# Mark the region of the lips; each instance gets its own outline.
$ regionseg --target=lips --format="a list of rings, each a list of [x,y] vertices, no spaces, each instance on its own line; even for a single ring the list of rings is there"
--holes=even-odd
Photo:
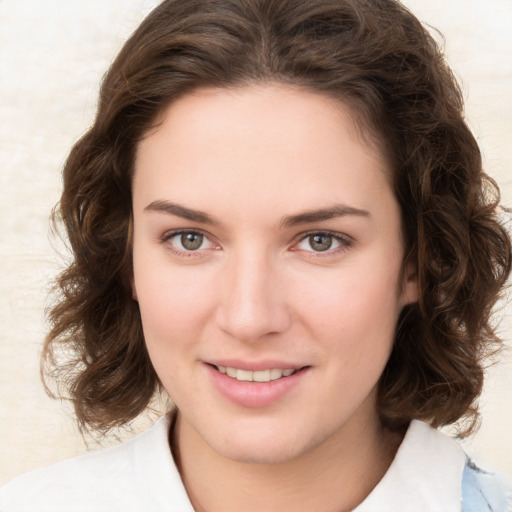
[[[292,393],[294,389],[306,380],[311,368],[310,366],[296,366],[285,363],[272,362],[253,364],[235,361],[223,361],[224,364],[207,363],[205,366],[208,371],[214,388],[225,398],[231,402],[240,406],[252,408],[259,408],[269,406],[282,400]]]

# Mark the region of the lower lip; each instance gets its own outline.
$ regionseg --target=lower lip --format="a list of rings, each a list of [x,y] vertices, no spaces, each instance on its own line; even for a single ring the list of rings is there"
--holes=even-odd
[[[206,365],[208,371],[214,386],[223,396],[232,402],[243,407],[256,408],[265,407],[277,402],[291,392],[304,378],[308,372],[308,368],[301,369],[289,376],[267,382],[258,382],[240,381],[221,373],[215,368],[210,365]]]

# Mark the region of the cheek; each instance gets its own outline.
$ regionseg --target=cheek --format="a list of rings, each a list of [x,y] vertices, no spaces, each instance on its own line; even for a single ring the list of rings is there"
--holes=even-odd
[[[165,267],[148,265],[143,268],[135,269],[135,282],[146,342],[150,350],[164,350],[171,351],[194,341],[203,326],[203,320],[208,315],[212,305],[212,291],[203,275],[195,269],[190,268],[185,272],[175,272],[165,271]]]
[[[304,313],[300,315],[307,329],[313,334],[319,345],[327,345],[330,352],[338,355],[341,362],[368,360],[387,358],[394,340],[396,326],[401,308],[397,274],[398,270],[389,272],[365,266],[361,269],[350,268],[338,275],[329,276],[325,279],[317,279],[308,283],[307,289],[297,290],[296,297],[304,297],[297,307]]]
[[[202,394],[197,382],[189,375],[189,364],[198,358],[196,351],[200,339],[204,337],[202,333],[206,324],[205,319],[211,306],[211,300],[205,283],[194,278],[194,271],[183,274],[162,271],[162,267],[150,266],[135,274],[138,299],[147,349],[154,368],[162,384],[176,404],[183,403],[183,396],[189,397],[185,400],[191,402]],[[153,270],[160,268],[158,272]]]
[[[391,268],[389,272],[363,265],[358,268],[348,267],[340,272],[327,273],[323,275],[319,274],[316,279],[309,279],[302,281],[302,289],[295,292],[298,297],[303,297],[303,306],[310,309],[310,313],[321,321],[322,318],[332,317],[352,323],[356,323],[357,318],[372,318],[373,323],[382,323],[393,322],[401,307],[401,296],[398,281],[398,269],[394,272]]]

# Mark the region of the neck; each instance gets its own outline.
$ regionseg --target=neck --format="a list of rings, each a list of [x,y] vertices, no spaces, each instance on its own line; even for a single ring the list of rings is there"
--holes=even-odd
[[[403,436],[384,429],[378,420],[360,425],[351,425],[342,431],[338,432],[319,445],[291,460],[275,464],[246,463],[226,458],[212,450],[187,421],[178,414],[172,437],[173,453],[187,491],[196,512],[271,511],[293,510],[297,512],[316,510],[338,512],[351,510],[363,501],[385,474],[395,455]]]

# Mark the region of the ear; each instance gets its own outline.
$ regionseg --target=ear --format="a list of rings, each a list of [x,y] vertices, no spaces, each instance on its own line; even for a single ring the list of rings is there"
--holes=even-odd
[[[419,293],[418,280],[417,267],[415,263],[410,261],[411,262],[406,263],[404,269],[403,274],[403,278],[401,298],[402,307],[413,303],[417,302],[419,298]]]

